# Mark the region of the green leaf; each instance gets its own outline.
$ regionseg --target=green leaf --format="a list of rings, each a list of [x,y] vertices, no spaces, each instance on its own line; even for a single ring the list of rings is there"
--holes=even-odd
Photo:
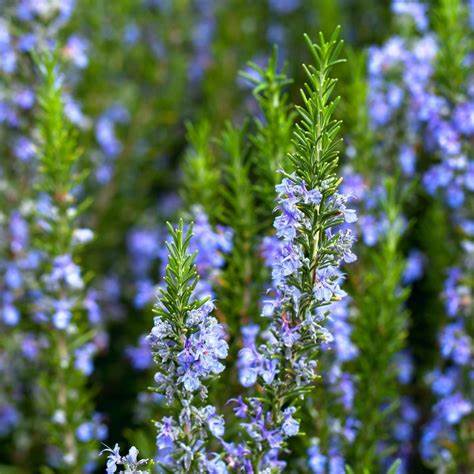
[[[402,464],[401,460],[399,459],[397,459],[390,467],[387,472],[387,474],[397,474]]]

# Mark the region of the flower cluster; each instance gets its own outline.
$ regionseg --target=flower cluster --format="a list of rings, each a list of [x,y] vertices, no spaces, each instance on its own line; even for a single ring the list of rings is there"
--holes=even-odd
[[[343,276],[338,267],[343,262],[350,263],[356,259],[351,249],[353,238],[348,229],[335,231],[327,229],[318,249],[318,267],[311,272],[312,263],[303,244],[304,235],[313,231],[309,208],[317,209],[323,198],[324,189],[308,189],[305,183],[293,175],[283,179],[282,184],[277,186],[279,214],[274,221],[279,244],[273,260],[272,273],[274,298],[264,301],[263,315],[271,319],[271,323],[263,335],[264,341],[260,346],[255,345],[258,328],[252,325],[243,329],[244,348],[240,351],[238,364],[241,383],[247,387],[259,382],[263,387],[280,392],[304,392],[316,382],[316,363],[311,354],[300,348],[330,344],[334,338],[324,323],[328,314],[328,305],[345,295],[339,286]],[[286,440],[299,432],[299,423],[292,417],[297,408],[290,406],[265,413],[263,405],[256,399],[250,399],[249,406],[241,401],[236,410],[251,419],[243,425],[251,441],[253,448],[248,451],[265,453],[258,469],[270,468],[281,470],[286,464],[277,457]],[[331,221],[336,225],[343,222],[354,222],[356,218],[354,212],[346,207],[346,197],[336,193],[326,197],[325,204],[328,215],[334,216]],[[341,350],[356,351],[353,347],[345,347],[344,335],[339,333],[336,345]],[[287,380],[287,372],[294,374],[295,380]],[[338,324],[334,321],[334,330]]]
[[[28,308],[32,317],[30,323],[36,323],[37,342],[42,342],[34,365],[43,373],[33,379],[33,387],[40,395],[37,402],[38,421],[47,435],[45,445],[48,451],[48,464],[64,470],[71,466],[80,466],[87,471],[92,470],[96,456],[95,443],[105,437],[107,433],[98,415],[91,416],[86,383],[93,370],[93,358],[104,345],[106,338],[98,329],[101,319],[101,312],[96,300],[96,292],[91,289],[79,264],[82,247],[93,239],[93,231],[79,226],[81,202],[77,195],[84,178],[76,171],[79,158],[70,123],[66,119],[64,101],[55,57],[47,50],[41,56],[40,71],[44,80],[37,96],[41,109],[38,144],[39,158],[36,204],[33,218],[35,234],[34,248],[38,250],[39,259],[36,277],[27,290],[33,295]],[[54,380],[48,379],[47,374],[57,374]],[[55,395],[50,397],[44,397],[47,392]]]
[[[110,181],[113,175],[114,167],[114,162],[117,157],[124,147],[117,136],[116,129],[117,125],[123,125],[128,123],[129,119],[129,115],[126,109],[122,105],[115,104],[103,112],[98,118],[95,124],[95,133],[96,139],[103,156],[101,156],[96,166],[96,177],[98,182],[103,185]]]
[[[474,407],[472,401],[472,391],[469,387],[469,379],[471,375],[474,358],[474,343],[468,320],[472,312],[473,302],[473,294],[472,279],[473,265],[472,248],[468,245],[466,249],[467,253],[464,257],[464,264],[462,268],[456,267],[449,270],[445,284],[443,296],[448,320],[439,335],[439,349],[443,364],[427,375],[427,380],[437,400],[433,408],[433,415],[430,421],[424,428],[421,449],[421,453],[425,461],[440,468],[452,465],[453,459],[453,453],[449,447],[451,442],[465,443],[465,441],[460,433],[463,420],[474,412]]]
[[[320,48],[312,44],[314,55],[320,59],[322,83],[308,72],[312,84],[318,84],[313,92],[310,88],[305,103],[309,111],[302,112],[303,124],[295,140],[298,146],[294,156],[295,173],[285,174],[281,184],[277,185],[277,215],[274,222],[277,240],[266,238],[263,251],[264,257],[272,263],[272,285],[267,298],[263,303],[262,315],[271,321],[261,335],[261,343],[256,342],[258,329],[253,326],[245,327],[243,335],[244,348],[240,351],[238,364],[241,382],[247,387],[257,383],[262,387],[264,399],[249,397],[247,402],[238,401],[236,414],[247,421],[240,423],[247,435],[242,454],[245,460],[257,471],[281,472],[287,464],[280,458],[288,440],[299,433],[299,423],[294,416],[298,407],[296,398],[312,391],[316,387],[317,376],[315,355],[322,345],[329,343],[334,339],[325,323],[329,313],[328,306],[346,295],[340,287],[343,277],[339,267],[343,263],[353,262],[356,258],[351,249],[354,238],[350,230],[340,226],[345,223],[353,223],[357,219],[354,211],[346,206],[347,197],[337,192],[337,180],[330,167],[337,159],[337,152],[321,151],[314,164],[312,156],[308,156],[308,141],[314,139],[314,129],[319,130],[321,126],[331,127],[331,111],[325,108],[328,97],[319,95],[326,85],[328,65],[337,53],[337,41],[323,42]],[[311,114],[317,105],[322,123]],[[317,170],[324,170],[320,176]]]
[[[127,474],[127,473],[144,474],[148,472],[148,471],[141,470],[149,463],[149,459],[138,460],[138,451],[136,447],[132,446],[127,455],[123,456],[120,453],[120,448],[117,443],[113,448],[107,448],[105,449],[99,454],[108,453],[106,472],[108,474],[112,474],[117,472]],[[123,470],[116,471],[121,468],[119,467],[122,466]]]
[[[204,383],[211,377],[220,373],[224,370],[224,365],[219,361],[226,358],[228,346],[224,338],[225,334],[222,326],[215,318],[210,315],[214,308],[212,302],[208,301],[200,307],[189,312],[182,328],[188,336],[182,337],[180,341],[176,341],[176,329],[170,323],[159,316],[155,317],[154,326],[150,334],[149,339],[154,357],[160,361],[159,371],[154,375],[158,391],[166,395],[169,402],[184,390],[192,393],[198,391],[203,399],[206,395],[206,387]]]
[[[246,420],[241,423],[241,427],[248,438],[248,443],[223,443],[224,449],[227,455],[226,460],[233,472],[243,472],[247,473],[262,472],[279,472],[285,467],[286,463],[279,459],[279,454],[284,445],[285,440],[298,434],[300,422],[292,416],[296,413],[295,407],[288,407],[283,410],[278,425],[275,424],[271,411],[267,411],[262,403],[255,398],[250,398],[247,403],[240,397],[230,401],[234,406],[235,416],[239,419]],[[260,458],[259,463],[251,462],[252,455]]]
[[[34,323],[38,323],[34,309],[39,296],[37,283],[40,278],[44,257],[34,243],[35,209],[37,205],[37,197],[34,191],[34,184],[38,177],[37,168],[39,153],[36,125],[33,120],[38,107],[37,80],[31,59],[32,52],[55,43],[60,32],[69,20],[73,11],[74,2],[31,2],[26,0],[18,2],[2,2],[2,14],[0,20],[0,70],[2,78],[0,88],[0,121],[2,142],[0,151],[4,159],[0,166],[0,186],[6,199],[2,201],[0,217],[0,322],[3,334],[0,353],[3,362],[0,370],[2,381],[0,403],[7,413],[17,413],[14,404],[21,404],[22,396],[30,389],[21,380],[28,378],[32,381],[36,377],[27,374],[32,370],[32,363],[37,361],[39,349],[45,347],[44,337],[38,334]],[[68,57],[62,49],[59,53],[69,68],[77,70],[74,60],[74,50]],[[15,417],[6,414],[7,426],[20,421],[19,415]],[[77,105],[70,95],[64,93],[72,108]],[[12,391],[17,391],[12,400],[7,401]],[[22,354],[29,355],[23,359]]]
[[[74,2],[70,0],[62,2],[45,1],[38,4],[28,1],[22,1],[14,5],[4,5],[6,15],[0,20],[0,52],[2,59],[2,71],[6,76],[6,90],[0,102],[0,122],[7,126],[11,136],[9,142],[13,156],[20,166],[30,163],[37,157],[37,146],[29,133],[31,122],[31,114],[37,102],[32,69],[28,64],[30,53],[48,44],[56,42],[59,34],[69,20],[74,10]],[[60,51],[62,59],[74,70],[79,71],[87,65],[87,42],[79,35],[71,35],[65,42],[65,47]],[[87,127],[88,121],[81,111],[79,105],[70,94],[65,94],[65,112],[68,119],[78,127]]]
[[[201,208],[197,206],[193,208],[192,216],[194,221],[193,232],[190,243],[190,251],[196,254],[196,265],[199,277],[193,298],[214,298],[214,292],[213,287],[219,279],[220,273],[225,261],[225,256],[232,249],[232,230],[218,225],[215,230],[210,224],[207,216]],[[158,274],[164,276],[168,259],[168,255],[160,245],[160,230],[140,228],[131,232],[129,236],[129,247],[134,273],[137,279],[136,284],[135,304],[139,309],[153,300],[158,286],[153,283],[155,264],[159,267]],[[142,370],[152,367],[152,360],[150,352],[150,341],[144,335],[140,337],[138,347],[127,347],[127,355],[136,369]]]
[[[469,144],[474,133],[474,99],[471,86],[472,76],[464,86],[465,89],[454,102],[441,92],[436,82],[436,59],[439,52],[439,42],[436,36],[427,30],[427,22],[423,4],[395,2],[394,7],[397,13],[410,15],[415,19],[418,29],[424,34],[420,37],[414,38],[392,37],[383,46],[371,48],[369,58],[370,109],[373,126],[383,133],[389,123],[394,131],[398,128],[404,138],[405,142],[398,146],[399,165],[405,175],[412,176],[416,170],[417,150],[420,146],[438,158],[423,175],[423,184],[429,194],[442,193],[449,206],[457,208],[463,204],[466,192],[473,192],[473,173],[474,165],[469,155]],[[394,132],[388,144],[389,147],[397,147],[394,141],[399,139],[399,135]],[[464,58],[469,63],[471,59]]]
[[[447,36],[451,30],[449,26],[437,25],[437,34],[429,31],[425,5],[415,3],[394,2],[393,9],[404,20],[413,21],[419,36],[392,37],[381,47],[372,48],[369,57],[370,108],[373,127],[379,135],[384,137],[384,150],[398,155],[400,168],[406,177],[416,176],[417,169],[423,169],[422,182],[425,192],[434,197],[442,196],[448,207],[454,209],[451,215],[453,224],[461,227],[461,234],[469,234],[464,217],[472,199],[473,184],[472,138],[474,131],[474,99],[472,93],[472,75],[469,70],[472,59],[467,48],[460,44],[458,57],[452,59]],[[440,469],[452,466],[456,456],[448,446],[456,440],[461,444],[465,441],[462,434],[462,420],[472,412],[472,394],[463,382],[472,362],[472,337],[462,309],[456,306],[460,300],[471,306],[471,297],[469,261],[470,246],[468,241],[462,248],[461,265],[450,269],[445,285],[444,296],[448,318],[437,337],[441,361],[436,369],[427,374],[426,379],[436,399],[431,420],[424,427],[420,450],[425,462]],[[402,405],[402,417],[397,426],[403,426],[403,430],[396,429],[396,438],[399,443],[407,443],[414,422],[420,417],[415,409],[404,410]],[[405,284],[418,279],[426,258],[415,250],[410,255],[404,276]],[[436,13],[447,23],[461,13],[464,7],[459,3],[441,2],[441,9]],[[448,56],[450,77],[443,82],[443,59]],[[455,93],[452,85],[456,80]],[[392,135],[386,133],[387,127]],[[423,163],[416,163],[423,158]]]
[[[343,365],[357,356],[357,349],[350,339],[346,339],[352,330],[351,325],[346,322],[343,314],[346,310],[342,301],[331,306],[342,307],[331,312],[328,321],[328,328],[335,336],[333,341],[324,345],[319,365],[325,389],[331,399],[331,405],[328,411],[329,415],[326,419],[329,427],[327,438],[324,442],[324,449],[321,448],[322,441],[319,437],[312,440],[307,452],[307,462],[310,469],[314,474],[335,473],[340,473],[344,472],[346,460],[346,447],[354,442],[358,431],[361,427],[361,422],[354,418],[354,399],[356,391],[355,377]],[[342,333],[339,338],[336,328],[342,328]],[[335,320],[338,316],[343,316],[339,321]]]
[[[214,297],[213,286],[219,278],[220,272],[225,262],[225,255],[231,251],[232,245],[232,233],[231,229],[219,225],[214,229],[211,225],[207,216],[201,207],[195,205],[191,212],[191,218],[194,222],[193,235],[190,244],[191,251],[196,253],[196,266],[200,277],[195,297]],[[140,308],[152,302],[156,291],[155,281],[164,275],[168,257],[164,247],[160,245],[164,234],[159,227],[138,227],[130,232],[128,238],[128,247],[130,255],[130,261],[135,280],[135,305]]]
[[[168,243],[169,257],[166,269],[165,286],[161,291],[158,303],[155,309],[156,315],[149,339],[154,359],[158,369],[155,375],[156,391],[166,396],[166,403],[173,416],[164,418],[156,424],[157,430],[158,463],[175,472],[189,472],[193,470],[209,472],[218,471],[208,471],[212,465],[220,462],[216,454],[208,451],[205,441],[210,434],[221,439],[224,433],[223,419],[211,405],[203,406],[203,402],[207,397],[207,383],[218,376],[224,369],[222,361],[227,357],[228,347],[223,326],[211,314],[214,308],[212,302],[204,299],[196,299],[197,274],[193,259],[188,252],[191,238],[191,229],[184,235],[183,223],[176,230],[170,228],[172,241]]]

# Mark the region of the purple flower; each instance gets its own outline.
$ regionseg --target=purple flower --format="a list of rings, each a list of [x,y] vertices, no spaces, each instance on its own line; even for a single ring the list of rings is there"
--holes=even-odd
[[[459,136],[449,123],[445,122],[440,122],[436,130],[438,143],[442,151],[449,155],[459,154],[461,150],[461,144]]]
[[[91,289],[87,293],[83,301],[83,305],[88,314],[88,319],[91,324],[96,325],[100,323],[102,319],[101,309],[97,301],[99,296],[96,290]]]
[[[236,405],[233,409],[233,410],[235,414],[238,418],[246,418],[246,417],[248,413],[248,407],[246,403],[243,400],[241,396],[237,397],[239,398],[229,400],[228,404],[229,403],[236,403]]]
[[[318,442],[315,442],[308,450],[308,461],[310,469],[313,474],[326,474],[326,467],[327,457],[321,453],[320,447]]]
[[[441,400],[434,408],[435,412],[437,412],[439,417],[450,425],[456,424],[465,416],[472,412],[472,403],[465,399],[463,397],[460,393],[456,393]]]
[[[216,408],[212,406],[208,406],[204,408],[204,410],[206,419],[208,427],[213,436],[220,438],[224,435],[225,429],[225,425],[223,416],[216,413]]]
[[[53,302],[54,310],[52,320],[53,324],[56,329],[63,330],[67,329],[72,318],[72,313],[71,311],[74,303],[70,300],[63,299]]]
[[[136,283],[136,294],[134,299],[134,303],[137,308],[142,308],[149,304],[153,302],[156,295],[156,288],[151,281],[147,280],[141,280]]]
[[[459,375],[459,371],[455,368],[450,368],[443,373],[438,369],[429,374],[427,378],[431,385],[433,392],[440,397],[444,397],[452,393],[458,383]]]
[[[355,396],[356,392],[354,381],[351,375],[347,373],[343,373],[340,378],[336,384],[337,391],[340,393],[341,402],[346,411],[349,412],[352,410]]]
[[[333,298],[344,296],[345,294],[338,285],[341,277],[341,274],[337,268],[333,267],[325,267],[327,268],[318,269],[316,283],[314,289],[314,295],[317,301],[325,303],[331,302]]]
[[[409,284],[420,279],[423,275],[424,268],[425,262],[425,257],[420,251],[416,250],[412,250],[408,256],[403,276],[403,280],[405,284]]]
[[[7,265],[4,276],[4,280],[7,287],[12,290],[16,290],[20,289],[23,284],[23,277],[19,267],[14,263],[7,263]]]
[[[197,207],[193,207],[193,216],[195,221],[193,229],[194,233],[190,245],[191,252],[196,252],[196,264],[199,274],[208,278],[212,277],[215,270],[220,269],[225,264],[224,255],[230,252],[232,248],[232,239],[233,235],[232,230],[222,227],[218,227],[215,232],[209,223],[208,218],[201,208]]]
[[[456,129],[461,133],[468,136],[474,134],[474,102],[465,102],[457,105],[453,115],[453,122]]]
[[[427,171],[423,177],[423,183],[428,193],[433,194],[437,191],[438,188],[443,188],[448,185],[452,178],[453,174],[452,170],[442,163],[441,165],[436,165],[432,167]]]
[[[100,454],[101,455],[104,453],[109,453],[108,457],[107,462],[106,470],[107,474],[112,474],[117,472],[118,466],[123,466],[125,470],[124,472],[142,472],[140,468],[148,463],[150,461],[148,459],[140,460],[137,459],[138,455],[138,450],[133,445],[129,450],[128,454],[122,457],[120,454],[120,448],[117,443],[113,449],[109,448],[104,449]]]
[[[26,222],[19,212],[13,212],[10,219],[9,226],[9,230],[11,237],[10,245],[12,252],[17,253],[25,250],[28,245],[29,237],[29,233],[28,226]]]
[[[411,381],[413,374],[414,369],[413,362],[411,355],[408,352],[404,351],[398,353],[395,357],[395,361],[397,368],[398,375],[398,379],[401,384],[407,384]]]
[[[94,414],[92,421],[88,421],[83,423],[77,428],[76,433],[78,440],[85,443],[90,441],[95,440],[103,441],[107,436],[108,431],[106,426],[102,422],[102,417],[98,414]]]
[[[214,307],[211,302],[207,302],[198,309],[190,311],[186,321],[186,325],[191,334],[183,340],[184,347],[178,351],[173,340],[171,326],[159,317],[155,317],[155,325],[149,338],[152,350],[165,364],[161,373],[164,377],[162,390],[167,393],[169,397],[178,389],[180,384],[189,392],[195,391],[201,387],[203,381],[223,371],[224,367],[220,360],[226,358],[228,350],[224,329],[210,314]],[[164,386],[166,380],[171,378],[175,379],[172,386]],[[172,363],[168,371],[166,363]]]
[[[409,177],[413,176],[414,172],[415,172],[416,158],[415,152],[413,147],[405,145],[401,148],[399,156],[399,160],[402,170],[405,175]]]
[[[454,184],[453,185],[447,188],[446,191],[446,200],[449,206],[453,208],[459,208],[463,203],[465,198],[463,190],[459,187]]]
[[[122,144],[117,137],[115,128],[117,123],[125,124],[128,120],[128,113],[122,106],[116,105],[109,108],[96,122],[95,131],[96,138],[102,150],[107,157],[114,158],[122,151]]]
[[[300,5],[300,0],[269,0],[270,7],[280,14],[283,14],[290,13],[297,9]]]
[[[366,184],[362,175],[355,173],[351,171],[347,171],[344,176],[344,180],[341,185],[341,192],[349,198],[353,198],[357,201],[361,200],[364,196],[367,190]]]
[[[400,15],[405,15],[411,17],[420,32],[424,32],[428,27],[427,8],[426,4],[415,1],[397,0],[392,1],[392,10],[395,14]]]
[[[6,404],[2,404],[0,407],[0,436],[5,436],[9,434],[14,428],[18,424],[20,417],[18,412],[12,405]]]
[[[27,334],[23,337],[21,343],[22,353],[28,360],[32,361],[36,359],[39,353],[40,345],[37,340],[33,335]]]
[[[16,157],[20,160],[24,162],[30,161],[36,157],[37,152],[36,147],[32,141],[22,135],[21,137],[17,138],[13,146],[13,151]]]
[[[370,98],[370,117],[374,127],[380,127],[386,125],[390,120],[392,115],[392,111],[387,103],[385,97],[381,94],[373,93]]]
[[[76,67],[83,69],[88,65],[88,59],[87,52],[89,48],[89,45],[87,40],[77,35],[71,35],[68,39],[64,47],[63,52],[64,56],[68,59],[72,61]]]
[[[462,307],[463,286],[459,284],[461,279],[462,273],[460,268],[456,267],[449,269],[447,278],[445,282],[444,293],[445,307],[447,312],[449,316],[455,316],[456,314]]]
[[[93,358],[97,351],[95,344],[91,343],[87,343],[75,350],[75,360],[74,364],[76,369],[80,371],[84,374],[88,376],[92,374],[94,366],[93,365]]]
[[[131,361],[132,365],[135,370],[146,370],[152,366],[153,360],[149,340],[146,336],[140,336],[139,343],[138,347],[128,347],[126,351],[127,355]]]
[[[470,362],[472,354],[472,341],[468,334],[465,331],[463,325],[459,322],[448,324],[442,331],[440,337],[441,354],[445,358],[451,358],[456,364],[465,365]]]
[[[284,422],[283,420],[282,430],[283,434],[287,437],[292,437],[297,435],[299,431],[299,421],[294,418],[293,415],[296,410],[294,407],[287,407],[283,412]]]
[[[48,286],[49,286],[53,289],[57,289],[61,284],[65,284],[71,289],[75,290],[82,289],[84,285],[81,275],[80,267],[74,263],[70,255],[63,255],[54,258],[52,269],[49,275],[45,275],[45,280]]]
[[[245,347],[239,351],[238,360],[239,380],[243,387],[248,387],[253,386],[256,382],[261,369],[261,357],[256,350],[249,347]]]
[[[361,232],[362,230],[362,237],[365,244],[370,247],[374,246],[378,241],[379,237],[381,233],[381,223],[376,220],[376,218],[370,215],[364,215],[359,217]]]

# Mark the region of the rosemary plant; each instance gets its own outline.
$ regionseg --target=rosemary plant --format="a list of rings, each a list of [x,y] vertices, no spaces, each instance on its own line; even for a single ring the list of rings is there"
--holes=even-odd
[[[80,153],[73,131],[65,116],[60,74],[56,57],[53,53],[43,52],[39,59],[39,67],[42,78],[42,84],[38,92],[38,99],[41,110],[39,121],[39,173],[36,244],[41,253],[41,273],[37,290],[37,297],[32,308],[33,316],[48,344],[40,353],[38,407],[44,426],[49,466],[62,472],[81,472],[95,460],[97,449],[97,438],[91,403],[92,392],[88,386],[88,377],[92,371],[92,359],[97,349],[93,339],[95,322],[88,319],[87,280],[79,265],[81,246],[92,238],[92,231],[79,227],[79,217],[88,202],[78,200],[77,195],[86,175],[86,171],[79,169]]]

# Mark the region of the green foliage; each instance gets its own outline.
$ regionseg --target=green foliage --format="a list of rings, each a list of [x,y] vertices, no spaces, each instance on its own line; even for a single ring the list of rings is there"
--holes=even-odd
[[[245,126],[239,129],[228,124],[220,139],[220,144],[224,157],[223,182],[222,197],[225,203],[225,208],[223,214],[223,223],[234,230],[233,249],[227,260],[227,265],[222,276],[221,294],[219,298],[224,315],[231,330],[232,336],[236,337],[240,326],[251,321],[258,315],[258,300],[261,293],[261,276],[262,266],[256,254],[258,226],[255,205],[254,189],[250,177],[250,161],[247,147],[244,142]]]
[[[84,211],[88,204],[87,200],[78,205],[76,197],[73,192],[84,180],[87,175],[87,169],[78,166],[81,155],[81,151],[77,145],[75,134],[65,115],[62,95],[60,65],[56,54],[48,51],[37,54],[37,62],[42,81],[38,89],[39,114],[38,118],[39,140],[39,169],[37,191],[44,193],[50,197],[52,205],[57,209],[57,213],[43,216],[52,228],[50,232],[38,234],[39,244],[50,256],[66,254],[71,250],[72,232],[79,215]]]
[[[389,468],[386,473],[387,474],[397,474],[399,471],[402,465],[401,459],[397,459]],[[355,474],[355,472],[350,466],[346,466],[346,474]],[[359,472],[362,474],[372,474],[370,473],[372,472],[367,469],[365,469]]]
[[[319,36],[319,43],[313,43],[307,35],[305,38],[315,65],[303,65],[308,80],[301,91],[303,106],[296,106],[300,121],[296,123],[293,134],[294,150],[289,156],[294,174],[306,183],[307,188],[320,190],[322,197],[320,205],[303,211],[307,213],[312,226],[306,235],[302,236],[304,253],[310,260],[310,266],[302,273],[304,295],[301,306],[302,313],[315,304],[312,294],[318,266],[323,266],[327,256],[325,248],[330,239],[325,231],[341,222],[341,215],[326,211],[326,202],[336,191],[341,181],[336,172],[338,167],[340,138],[338,136],[342,123],[332,117],[340,97],[332,98],[337,80],[329,75],[336,64],[344,62],[339,57],[343,44],[342,40],[339,40],[340,28],[338,27],[327,42],[322,32]]]
[[[52,305],[56,301],[71,299],[74,303],[71,309],[73,322],[70,331],[59,330],[49,321],[38,329],[43,329],[49,345],[49,351],[41,351],[40,370],[36,377],[40,389],[36,397],[39,430],[44,436],[43,442],[47,441],[58,449],[58,472],[79,473],[90,460],[97,447],[94,441],[78,443],[76,433],[78,426],[91,418],[91,400],[93,393],[87,386],[87,378],[75,365],[75,351],[92,339],[94,331],[90,330],[77,294],[66,288],[52,289],[40,278],[39,287],[43,294],[40,300],[43,304]],[[85,206],[84,202],[77,205],[75,194],[87,173],[78,171],[77,166],[80,155],[71,126],[65,117],[58,60],[52,52],[42,52],[37,59],[42,80],[38,93],[40,111],[38,119],[40,140],[39,147],[39,166],[38,191],[49,198],[51,208],[37,217],[48,223],[47,227],[36,229],[35,240],[43,255],[42,274],[46,275],[51,271],[54,258],[58,256],[70,255],[74,262],[78,260],[78,247],[73,242],[73,233],[78,225],[78,218]],[[49,307],[46,312],[51,318],[53,310]]]
[[[79,82],[76,95],[88,116],[95,121],[110,107],[118,104],[125,107],[129,113],[128,124],[117,127],[117,137],[121,143],[121,152],[114,158],[111,180],[105,184],[97,184],[94,179],[86,183],[88,195],[94,195],[93,218],[98,237],[87,252],[88,265],[97,273],[114,272],[124,272],[124,236],[140,215],[156,203],[157,198],[175,188],[178,184],[175,163],[184,146],[183,122],[191,117],[199,116],[200,104],[195,100],[200,98],[189,84],[188,70],[195,53],[191,40],[195,18],[192,0],[167,1],[168,7],[162,8],[154,2],[91,0],[76,1],[75,13],[67,31],[81,34],[90,42],[92,54]],[[96,165],[97,153],[96,128],[92,127],[81,133],[81,144],[92,151],[86,158]],[[130,27],[138,29],[139,41],[129,45],[123,40]]]
[[[274,206],[275,194],[275,187],[281,180],[280,170],[287,167],[286,159],[291,147],[292,128],[295,116],[289,103],[286,88],[291,82],[284,71],[278,72],[278,53],[276,47],[265,68],[261,67],[254,63],[249,63],[253,73],[241,73],[246,78],[254,85],[253,94],[258,103],[263,117],[255,119],[256,130],[251,137],[253,146],[252,157],[257,177],[256,191],[260,204],[258,208],[259,222],[261,218],[267,228],[271,227],[273,217],[271,212]]]
[[[411,311],[416,311],[416,317],[412,319],[409,337],[414,357],[417,361],[419,366],[424,368],[424,372],[432,369],[434,363],[438,356],[437,336],[441,328],[440,326],[445,317],[445,310],[443,302],[439,297],[442,292],[447,269],[455,258],[455,254],[453,251],[456,247],[453,240],[452,229],[442,204],[437,201],[427,201],[427,197],[423,196],[413,203],[418,207],[409,210],[413,223],[410,231],[414,245],[426,255],[428,270],[423,280],[417,282],[408,302]],[[419,383],[422,387],[424,382],[420,379]]]
[[[402,465],[402,463],[400,459],[398,459],[391,465],[387,472],[387,474],[397,474],[399,471]]]
[[[342,15],[342,11],[341,7],[340,2],[331,0],[313,0],[314,8],[319,11],[317,16],[318,24],[318,29],[323,32],[324,35],[330,35],[337,27],[341,23]]]
[[[343,43],[339,38],[340,28],[338,27],[327,42],[321,32],[318,44],[313,43],[306,34],[305,38],[313,59],[316,65],[303,66],[307,77],[307,82],[301,92],[303,106],[297,106],[297,111],[301,120],[296,124],[293,141],[295,151],[289,155],[296,175],[305,181],[310,189],[320,186],[324,179],[325,189],[329,192],[334,191],[339,183],[336,173],[338,164],[340,139],[337,137],[342,123],[333,118],[334,111],[340,98],[332,98],[337,79],[330,77],[330,73],[334,66],[345,61],[339,58]]]
[[[349,49],[348,54],[347,71],[350,75],[350,79],[345,90],[343,108],[344,117],[349,133],[349,142],[354,149],[355,157],[351,162],[355,172],[360,173],[367,179],[373,179],[376,175],[370,171],[377,168],[375,161],[374,144],[375,139],[369,122],[368,97],[368,84],[366,78],[366,54]]]
[[[464,90],[469,72],[465,59],[470,51],[472,52],[473,42],[472,30],[469,28],[468,21],[469,15],[467,9],[462,0],[439,0],[438,8],[435,12],[434,27],[439,39],[439,50],[437,58],[437,75],[442,88],[442,92],[454,99]]]
[[[178,330],[176,336],[179,340],[180,335],[186,332],[185,323],[189,311],[202,305],[204,301],[191,301],[191,297],[198,281],[197,271],[194,262],[194,255],[189,253],[188,249],[190,240],[192,235],[192,229],[188,228],[185,232],[183,220],[180,220],[179,225],[175,228],[168,222],[168,228],[171,237],[171,241],[166,243],[169,254],[169,258],[164,279],[165,283],[165,288],[161,290],[159,297],[160,304],[155,306],[153,311],[165,320],[171,320],[174,328]]]
[[[360,259],[363,264],[363,272],[356,273],[357,278],[352,281],[354,287],[351,295],[357,310],[353,323],[353,341],[359,349],[359,355],[355,360],[353,370],[357,377],[357,388],[354,413],[357,419],[363,420],[364,428],[360,430],[352,447],[352,464],[357,471],[364,469],[376,471],[379,464],[379,443],[389,437],[389,416],[396,407],[400,391],[398,384],[394,356],[405,347],[408,313],[403,307],[408,295],[408,290],[400,287],[405,264],[400,248],[403,234],[403,224],[401,220],[401,205],[402,199],[397,188],[396,179],[387,179],[385,183],[386,196],[381,204],[387,219],[387,231],[377,246],[363,253]]]
[[[222,217],[222,206],[219,197],[219,187],[221,176],[221,170],[217,165],[214,151],[211,145],[211,127],[209,121],[203,120],[195,125],[187,124],[187,135],[189,143],[189,147],[185,156],[183,164],[183,181],[182,192],[185,204],[188,209],[193,205],[201,205],[204,209],[211,220],[212,221]]]
[[[319,205],[299,203],[299,208],[305,215],[309,224],[301,229],[297,237],[303,253],[301,268],[288,278],[289,283],[299,290],[299,302],[297,307],[293,307],[291,302],[287,303],[282,310],[281,318],[288,318],[292,325],[304,328],[306,315],[315,313],[318,303],[314,296],[315,283],[318,277],[318,271],[331,265],[335,247],[331,248],[333,236],[325,231],[342,223],[343,219],[338,210],[331,209],[331,199],[336,192],[341,180],[337,176],[340,139],[338,135],[342,123],[332,117],[339,98],[332,98],[336,81],[331,75],[334,66],[344,61],[339,58],[343,43],[339,38],[339,27],[327,41],[321,32],[317,43],[313,43],[306,35],[305,37],[315,65],[303,65],[307,80],[301,93],[303,105],[296,107],[299,120],[294,126],[292,139],[293,149],[289,155],[289,161],[284,174],[290,175],[295,183],[299,184],[303,182],[308,190],[318,190],[322,197]],[[289,359],[307,358],[314,361],[319,355],[319,343],[302,329],[298,343],[291,347],[281,360],[282,367],[279,373],[283,383],[276,388],[269,389],[265,394],[268,405],[275,413],[281,406],[294,404],[298,408],[304,410],[308,416],[301,416],[303,428],[316,434],[319,440],[324,437],[329,426],[324,422],[329,420],[322,406],[325,395],[317,385],[320,379],[317,375],[310,383],[302,384],[295,383]],[[299,449],[292,446],[292,451]],[[296,439],[293,444],[298,445]]]
[[[41,142],[39,157],[40,169],[39,167],[40,179],[39,188],[43,191],[49,193],[59,203],[63,201],[67,204],[72,199],[71,190],[83,180],[83,173],[78,174],[76,167],[80,154],[73,131],[65,116],[61,85],[62,80],[56,54],[45,51],[39,55],[38,62],[42,80],[38,93],[38,100],[40,108],[39,127]]]

